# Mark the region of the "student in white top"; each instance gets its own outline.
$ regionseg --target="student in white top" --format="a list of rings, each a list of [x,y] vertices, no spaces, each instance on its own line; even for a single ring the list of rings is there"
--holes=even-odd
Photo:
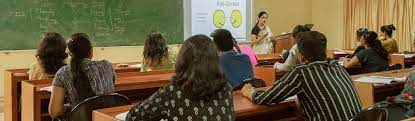
[[[297,44],[294,44],[289,51],[289,54],[287,58],[284,63],[281,63],[277,62],[274,64],[274,68],[278,69],[276,70],[286,71],[290,71],[294,68],[292,67],[300,63],[298,57],[299,52],[298,49]],[[299,33],[304,32],[311,31],[309,30],[311,29],[304,25],[298,25],[293,29],[291,38],[296,42],[296,37],[297,37]]]
[[[256,25],[254,27],[251,32],[251,43],[256,54],[268,54],[272,52],[273,46],[273,35],[271,29],[266,24],[268,18],[268,14],[265,12],[260,12],[258,16],[258,21]]]

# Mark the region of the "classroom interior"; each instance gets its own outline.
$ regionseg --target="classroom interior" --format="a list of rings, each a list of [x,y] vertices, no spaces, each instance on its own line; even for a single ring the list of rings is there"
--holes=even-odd
[[[327,38],[327,50],[334,50],[328,52],[329,56],[336,58],[343,55],[337,55],[334,49],[352,49],[356,48],[356,44],[354,36],[355,30],[361,27],[365,27],[378,33],[382,25],[394,24],[398,29],[394,35],[398,42],[399,52],[414,52],[413,44],[415,36],[415,1],[411,0],[252,0],[252,12],[253,16],[251,21],[253,25],[257,22],[256,14],[265,10],[269,13],[268,25],[276,36],[282,33],[290,33],[295,25],[314,24],[313,30],[323,33]],[[0,120],[9,121],[18,121],[14,118],[5,118],[6,112],[5,90],[9,89],[10,83],[5,82],[6,78],[10,78],[10,72],[6,70],[29,68],[33,62],[37,60],[35,56],[37,50],[32,49],[28,50],[0,50],[0,85]],[[93,60],[106,60],[112,63],[118,63],[139,62],[143,60],[143,56],[144,46],[118,46],[114,47],[94,47]],[[363,93],[358,91],[359,95],[372,95],[361,99],[364,108],[369,107],[382,99],[400,92],[403,87],[404,83],[399,82],[391,85],[366,84],[360,83],[355,85],[357,90],[362,89]],[[388,72],[382,72],[370,74],[357,75],[353,75],[352,79],[356,79],[367,76],[387,76],[399,78],[407,76],[410,67],[405,68],[405,64],[409,62],[414,63],[411,59],[397,55],[393,63],[402,64],[405,69]],[[285,73],[276,72],[271,66],[262,66],[254,69],[255,76],[261,77],[266,81],[267,85],[272,85],[273,81],[277,80],[282,77]],[[287,115],[276,115],[283,117],[292,114],[298,113],[298,109],[291,109],[296,106],[295,102],[284,102],[285,104],[279,107],[259,107],[258,109],[271,111],[289,110],[286,112],[278,112],[282,114],[287,112]],[[28,118],[23,118],[22,121],[39,120],[42,116],[38,116],[37,112],[32,112],[38,109],[34,109],[24,113]],[[262,59],[267,62],[277,62],[279,54],[273,55],[259,55],[258,60]],[[181,49],[181,44],[172,44],[168,45],[175,54]],[[246,120],[251,120],[256,119],[248,112],[241,112],[237,115],[245,116]],[[36,90],[36,87],[30,87],[31,84],[37,84],[22,82],[22,88],[31,88]],[[112,110],[126,110],[126,107],[119,107]],[[368,14],[372,15],[372,18],[361,18]],[[105,113],[112,113],[107,110],[101,110]],[[236,98],[243,98],[239,93]],[[288,117],[286,120],[297,120]],[[390,17],[388,12],[393,13]],[[379,10],[382,5],[384,8]],[[386,90],[389,92],[382,93]],[[364,3],[367,5],[360,5]],[[30,97],[35,99],[36,97]]]

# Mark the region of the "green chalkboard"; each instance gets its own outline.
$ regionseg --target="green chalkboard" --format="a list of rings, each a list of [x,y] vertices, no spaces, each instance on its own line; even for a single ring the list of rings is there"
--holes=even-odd
[[[49,31],[60,32],[66,39],[72,34],[78,32],[84,32],[90,35],[94,45],[102,47],[109,46],[130,46],[143,45],[145,40],[146,34],[153,30],[160,31],[165,37],[169,44],[179,43],[183,41],[183,0],[0,0],[0,50],[14,50],[31,49],[36,48],[37,44],[44,33]]]

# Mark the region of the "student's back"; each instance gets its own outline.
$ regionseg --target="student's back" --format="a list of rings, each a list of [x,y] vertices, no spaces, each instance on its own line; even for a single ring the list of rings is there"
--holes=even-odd
[[[30,68],[28,74],[29,72],[29,80],[36,80],[52,78],[54,77],[56,72],[63,66],[66,65],[65,60],[67,58],[66,47],[66,43],[64,39],[60,34],[53,32],[49,32],[44,35],[44,36],[38,47],[36,56],[37,60],[37,62],[33,63]]]
[[[384,71],[388,69],[389,68],[388,61],[382,57],[374,50],[370,48],[371,49],[365,49],[361,50],[354,56],[358,58],[364,72],[375,72]]]
[[[81,80],[84,81],[89,81],[92,91],[97,95],[106,95],[114,93],[115,72],[113,68],[111,63],[107,61],[93,61],[89,59],[86,59],[82,60],[82,69],[89,79],[90,80]],[[80,98],[76,88],[75,85],[78,83],[74,83],[74,77],[72,73],[71,72],[71,68],[68,64],[67,66],[62,67],[57,73],[55,78],[53,82],[53,85],[64,88],[65,90],[65,95],[66,95],[71,108],[83,100],[77,100]]]
[[[244,80],[249,79],[254,77],[253,72],[253,70],[249,57],[245,54],[233,51],[227,51],[229,52],[225,52],[221,53],[220,60],[220,65],[222,70],[224,74],[229,80],[230,84],[234,87],[242,85]]]
[[[244,82],[244,80],[254,78],[252,62],[251,64],[249,56],[241,52],[241,51],[236,41],[233,37],[230,31],[229,31],[225,29],[216,29],[211,35],[213,38],[214,42],[218,48],[218,51],[220,51],[220,65],[222,70],[224,74],[227,78],[232,87],[236,87],[241,86]],[[237,50],[238,51],[233,50],[234,46]]]
[[[180,50],[176,64],[176,74],[172,79],[172,84],[164,87],[155,93],[148,99],[142,103],[133,107],[130,111],[127,117],[126,121],[158,121],[162,119],[166,119],[170,121],[215,121],[219,120],[224,121],[231,121],[235,120],[233,113],[233,107],[232,90],[223,76],[219,67],[219,60],[216,49],[217,49],[209,37],[202,35],[195,35],[186,40],[183,44]]]
[[[72,35],[70,40],[68,40],[68,48],[70,52],[71,58],[72,56],[70,65],[65,66],[58,70],[54,79],[53,80],[52,92],[50,101],[49,106],[49,113],[53,119],[62,116],[66,114],[79,103],[83,101],[88,98],[99,95],[108,95],[114,93],[115,72],[112,66],[112,64],[107,61],[91,61],[93,50],[92,45],[87,35],[82,33],[79,33]],[[69,108],[64,108],[64,103],[65,97],[69,104]],[[63,110],[68,109],[70,110]]]
[[[144,48],[143,56],[144,56],[142,63],[141,72],[153,71],[162,70],[173,70],[174,68],[175,56],[172,51],[168,48],[166,43],[161,33],[157,32],[152,32],[147,35],[147,36]]]

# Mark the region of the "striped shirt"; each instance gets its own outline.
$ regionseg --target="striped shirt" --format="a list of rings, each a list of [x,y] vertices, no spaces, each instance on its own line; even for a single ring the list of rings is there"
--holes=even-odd
[[[297,95],[301,103],[301,108],[307,121],[346,121],[350,119],[361,111],[361,104],[353,84],[350,76],[343,67],[339,65],[336,61],[329,62],[315,62],[308,64],[302,64],[294,67],[294,69],[277,82],[269,89],[263,92],[255,92],[252,99],[259,104],[267,104],[278,103],[291,96]]]

